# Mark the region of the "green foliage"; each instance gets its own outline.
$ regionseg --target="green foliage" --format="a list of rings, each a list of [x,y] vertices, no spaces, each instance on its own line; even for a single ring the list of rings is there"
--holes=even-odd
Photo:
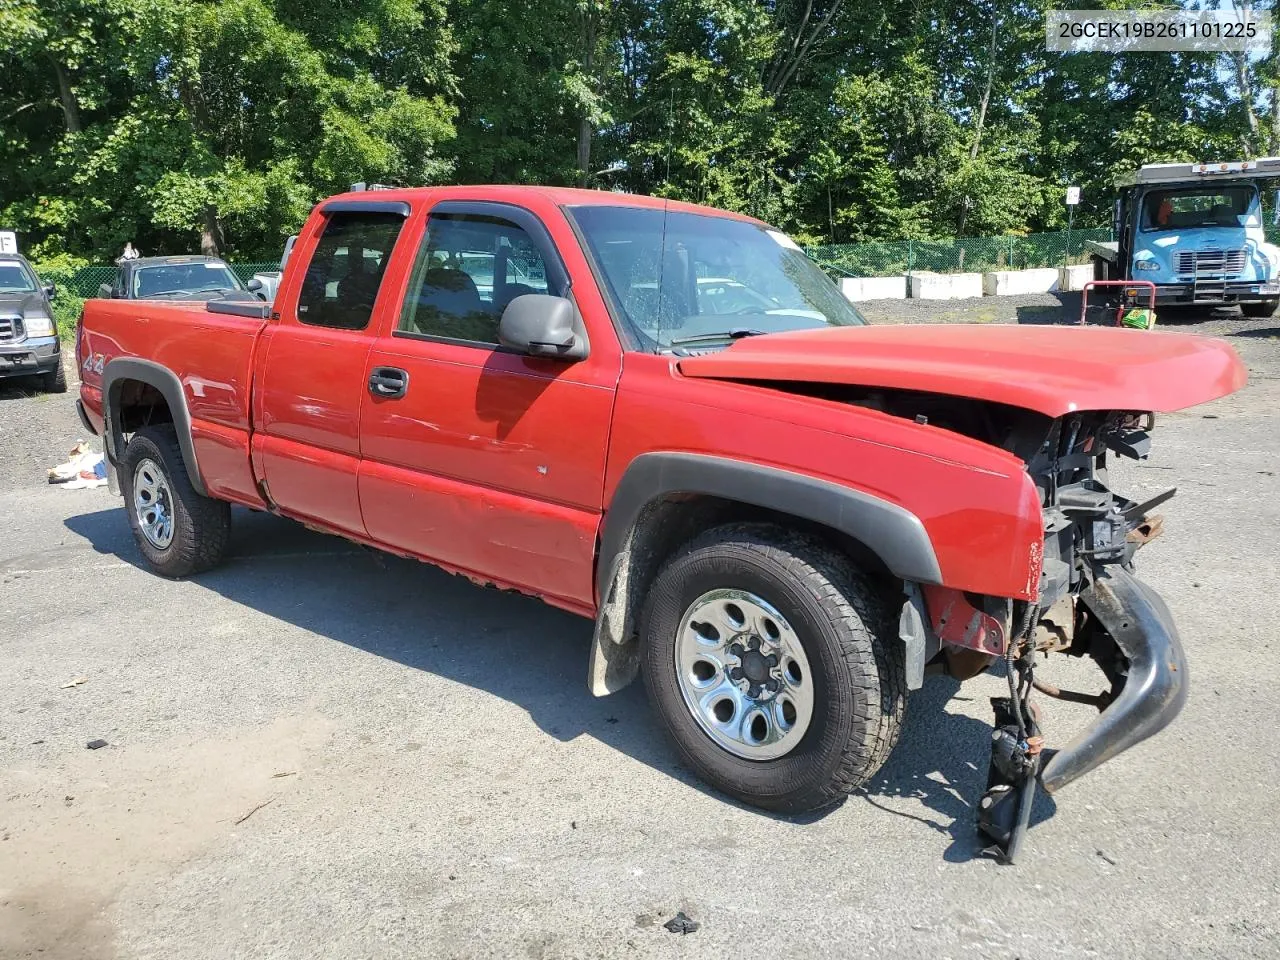
[[[116,256],[128,240],[148,253],[188,251],[201,245],[242,257],[278,257],[284,237],[298,228],[313,202],[360,179],[407,184],[438,182],[450,176],[453,157],[442,151],[454,134],[448,59],[453,44],[440,6],[408,0],[352,0],[333,10],[324,5],[247,0],[154,0],[143,6],[112,0],[0,0],[0,28],[21,38],[0,54],[0,71],[15,81],[0,90],[0,166],[8,175],[0,188],[0,223],[24,233],[24,248],[37,259],[62,251],[88,252],[99,258]]]
[[[81,295],[76,283],[77,273],[88,265],[88,261],[64,253],[32,265],[42,283],[54,283],[57,287],[55,295],[51,301],[55,322],[61,339],[68,342],[74,339],[76,325],[82,312],[85,298]]]
[[[1232,60],[1210,54],[1049,54],[1043,49],[1045,0],[535,0],[514,7],[480,0],[161,0],[0,0],[0,226],[20,231],[24,250],[42,263],[67,252],[103,263],[130,241],[147,253],[185,252],[204,247],[241,260],[274,259],[316,200],[360,180],[409,185],[454,182],[581,183],[707,203],[755,214],[809,243],[864,243],[1057,230],[1065,226],[1064,186],[1083,186],[1078,225],[1106,224],[1117,174],[1147,162],[1280,153],[1280,111],[1272,110],[1280,75],[1274,55],[1254,62],[1242,88]],[[1128,7],[1127,0],[1096,0],[1100,7]]]

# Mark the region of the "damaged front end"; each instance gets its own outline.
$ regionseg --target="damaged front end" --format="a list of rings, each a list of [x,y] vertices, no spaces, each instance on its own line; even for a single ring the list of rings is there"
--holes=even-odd
[[[1132,574],[1134,553],[1161,533],[1162,518],[1153,511],[1175,494],[1173,489],[1140,504],[1110,491],[1107,479],[1108,453],[1143,460],[1150,446],[1151,414],[1087,411],[1054,420],[1040,443],[1024,436],[1020,451],[1040,492],[1044,519],[1044,551],[1040,559],[1038,599],[1026,602],[976,596],[942,587],[924,586],[920,590],[937,652],[933,667],[965,679],[1003,659],[1010,695],[992,699],[996,715],[987,787],[979,806],[979,828],[994,844],[988,851],[1004,862],[1013,863],[1028,825],[1036,783],[1052,793],[1164,728],[1179,713],[1186,696],[1187,668],[1175,626],[1162,599]],[[1032,693],[1036,693],[1096,707],[1101,713],[1064,748],[1047,748]],[[1061,690],[1035,677],[1037,659],[1053,652],[1090,657],[1102,670],[1109,686],[1097,694]]]

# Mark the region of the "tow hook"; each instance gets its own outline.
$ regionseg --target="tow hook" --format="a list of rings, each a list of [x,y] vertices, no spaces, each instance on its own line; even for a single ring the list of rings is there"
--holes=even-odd
[[[1013,703],[1009,698],[991,698],[996,717],[996,725],[992,735],[992,753],[986,789],[979,805],[979,830],[995,843],[982,851],[1002,864],[1013,864],[1028,828],[1043,744],[1043,739],[1033,719],[1029,726],[1028,735],[1024,738],[1014,718]]]

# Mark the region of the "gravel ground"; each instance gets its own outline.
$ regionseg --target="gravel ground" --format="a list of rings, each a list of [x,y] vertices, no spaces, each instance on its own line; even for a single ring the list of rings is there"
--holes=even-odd
[[[1187,644],[1193,676],[1187,708],[1172,728],[1038,806],[1023,863],[1008,869],[980,857],[972,819],[983,784],[993,676],[963,686],[938,677],[912,696],[904,740],[879,776],[841,808],[805,821],[766,816],[714,796],[674,763],[639,687],[596,701],[584,687],[590,624],[518,596],[482,590],[428,567],[374,554],[276,518],[237,511],[231,562],[190,582],[168,582],[142,571],[119,501],[104,491],[67,491],[45,485],[43,474],[82,433],[71,400],[0,385],[0,617],[5,681],[0,693],[0,958],[223,957],[729,957],[1075,958],[1280,957],[1280,841],[1274,827],[1280,764],[1271,731],[1280,699],[1260,667],[1280,657],[1273,628],[1280,616],[1277,488],[1280,325],[1222,314],[1177,325],[1227,337],[1250,365],[1251,384],[1236,396],[1160,420],[1151,461],[1114,470],[1121,489],[1139,498],[1177,484],[1165,536],[1145,550],[1140,569],[1166,595]],[[1042,323],[1058,314],[1054,296],[994,302],[865,304],[871,319]],[[1088,719],[1085,708],[1045,704],[1050,739],[1064,741]],[[1054,659],[1046,678],[1087,690],[1101,685],[1091,666]],[[703,926],[683,938],[660,926],[680,909]]]

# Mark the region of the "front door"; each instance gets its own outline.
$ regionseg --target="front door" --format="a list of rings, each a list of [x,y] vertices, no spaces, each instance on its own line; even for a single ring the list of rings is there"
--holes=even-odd
[[[281,292],[277,305],[281,319],[269,329],[258,371],[255,402],[257,429],[253,444],[256,474],[265,480],[269,497],[283,513],[361,536],[365,534],[359,503],[357,478],[360,454],[359,413],[366,391],[366,361],[375,338],[379,289],[409,209],[403,204],[365,204],[355,205],[329,204],[301,283]]]
[[[527,357],[497,347],[498,322],[505,305],[522,294],[568,295],[570,278],[543,223],[528,210],[505,204],[444,202],[432,208],[399,315],[369,352],[366,377],[373,385],[361,413],[362,458],[360,492],[365,526],[373,539],[481,578],[515,586],[571,608],[590,608],[593,602],[593,563],[609,425],[620,362],[615,343],[577,362]],[[390,377],[404,388],[377,387],[378,377]]]

